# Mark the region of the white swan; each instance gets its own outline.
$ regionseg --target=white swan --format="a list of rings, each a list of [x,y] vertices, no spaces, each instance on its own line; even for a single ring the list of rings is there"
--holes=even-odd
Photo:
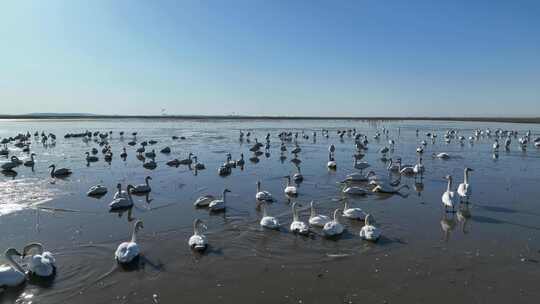
[[[100,184],[90,187],[87,193],[88,196],[97,196],[106,194],[108,190],[107,189],[106,187]]]
[[[359,208],[350,208],[349,209],[347,200],[345,200],[344,203],[344,207],[343,211],[342,216],[349,219],[360,220],[364,219],[364,218],[366,214]]]
[[[217,199],[212,195],[204,195],[202,196],[201,196],[195,200],[194,205],[196,207],[206,207],[213,201]]]
[[[53,165],[50,165],[49,168],[53,168],[51,170],[51,177],[63,177],[72,174],[72,172],[70,169],[64,168],[56,169],[56,167],[53,163]]]
[[[418,160],[417,165],[416,163],[413,169],[415,174],[422,174],[425,170],[425,168],[422,162],[422,157],[419,157]]]
[[[381,235],[381,232],[379,228],[375,227],[372,223],[374,223],[374,219],[373,219],[372,215],[368,214],[365,217],[365,224],[361,229],[359,233],[360,237],[365,240],[369,241],[376,242],[378,241]]]
[[[297,208],[297,204],[295,201],[292,205],[293,220],[290,226],[290,230],[294,233],[305,235],[309,233],[309,226],[304,222],[299,220],[299,218]]]
[[[361,172],[365,169],[369,168],[370,166],[370,164],[365,161],[358,162],[358,160],[356,157],[354,163],[354,168],[361,170]]]
[[[298,196],[297,187],[292,185],[290,176],[285,176],[283,177],[287,179],[287,185],[284,190],[284,193],[288,196]]]
[[[139,256],[140,252],[140,248],[137,242],[136,236],[138,231],[144,227],[142,220],[137,220],[133,227],[131,239],[130,241],[121,243],[117,248],[115,253],[115,257],[118,262],[122,264],[127,264],[135,260]]]
[[[122,188],[121,183],[118,183],[117,186],[117,190],[114,195],[113,198],[113,199],[117,199],[118,198],[123,197],[127,198],[127,191],[122,190]]]
[[[261,191],[261,182],[259,181],[257,181],[257,187],[256,200],[258,201],[262,201],[273,202],[273,198],[270,192],[266,191]]]
[[[193,249],[199,251],[203,251],[207,248],[208,242],[206,237],[203,233],[207,229],[206,225],[204,225],[203,221],[199,219],[195,219],[193,223],[194,234],[191,236],[188,242],[189,246]]]
[[[260,221],[260,226],[261,226],[268,229],[279,229],[280,225],[279,221],[274,217],[267,214],[266,206],[266,202],[261,202],[262,212],[263,210],[263,216]]]
[[[149,176],[148,175],[145,179],[145,184],[140,184],[135,186],[131,189],[131,193],[139,194],[152,192],[151,191],[151,188],[148,181],[153,179]]]
[[[433,157],[436,158],[443,159],[445,160],[450,158],[450,155],[448,153],[442,152],[440,153],[433,153]]]
[[[35,153],[32,153],[30,156],[30,160],[25,161],[23,165],[27,167],[33,167],[35,165],[35,161],[34,156],[35,158]]]
[[[296,182],[302,182],[304,178],[302,174],[301,175],[301,170],[299,166],[296,166],[298,172],[293,174],[293,180]]]
[[[21,256],[23,255],[13,248],[8,248],[5,252],[4,256],[8,263],[7,265],[0,265],[0,287],[16,287],[20,285],[26,281],[25,271],[18,263],[14,261],[13,256]]]
[[[90,163],[91,162],[95,162],[99,161],[99,158],[96,156],[91,156],[89,152],[85,152],[86,156],[86,161]]]
[[[31,259],[29,265],[29,273],[41,277],[49,277],[53,275],[56,267],[55,264],[56,261],[52,253],[48,251],[44,251],[43,245],[39,243],[30,243],[23,248],[23,252],[22,257],[25,258],[33,249],[37,250],[37,254],[31,256]]]
[[[457,192],[459,196],[467,201],[468,201],[470,197],[472,194],[472,188],[470,184],[469,183],[469,172],[475,171],[473,169],[469,168],[465,168],[464,171],[464,181],[458,187]]]
[[[324,227],[325,224],[331,221],[330,217],[329,217],[325,215],[316,214],[316,212],[314,206],[313,201],[311,201],[310,206],[310,214],[309,223],[311,226],[320,227]]]
[[[401,159],[397,159],[396,163],[395,161],[394,163],[393,159],[390,159],[389,166],[388,164],[387,169],[391,172],[399,172],[401,164]]]
[[[341,209],[336,209],[334,212],[334,216],[333,220],[326,223],[323,227],[322,231],[324,235],[328,237],[335,236],[342,234],[344,230],[344,226],[340,223],[338,217],[340,210]]]
[[[376,176],[376,173],[374,171],[370,171],[365,175],[361,173],[357,172],[352,173],[347,175],[346,179],[343,181],[350,182],[365,182],[369,181],[372,177]]]
[[[448,175],[444,178],[448,180],[447,189],[443,194],[442,197],[442,201],[446,211],[448,207],[451,207],[453,211],[458,202],[456,198],[455,192],[451,190],[452,184],[452,176]]]
[[[381,184],[376,184],[376,185],[372,190],[372,192],[379,193],[391,194],[395,194],[400,193],[400,190],[405,188],[409,189],[409,186],[407,185],[403,185],[397,188],[396,188],[389,183],[379,183]]]
[[[131,190],[133,187],[132,185],[128,185],[127,188],[127,192],[126,196],[120,196],[112,201],[109,205],[110,210],[115,210],[129,208],[133,206],[133,200],[131,194]]]
[[[353,195],[363,196],[368,194],[368,191],[365,189],[361,187],[357,186],[345,186],[342,191],[344,194]]]
[[[226,207],[226,193],[231,192],[230,190],[226,189],[223,190],[222,198],[220,199],[213,200],[208,206],[209,210],[212,212],[224,211]]]
[[[329,169],[334,170],[337,168],[337,163],[331,153],[329,155],[329,160],[327,164],[327,166]]]

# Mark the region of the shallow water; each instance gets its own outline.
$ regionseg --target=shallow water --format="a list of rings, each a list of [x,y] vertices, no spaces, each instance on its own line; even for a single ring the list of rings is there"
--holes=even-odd
[[[56,145],[33,142],[32,151],[37,154],[35,170],[20,165],[17,176],[0,176],[0,248],[21,248],[29,241],[40,241],[57,256],[58,274],[52,282],[30,282],[19,289],[1,292],[0,303],[55,303],[66,302],[91,303],[234,303],[242,302],[281,303],[437,302],[498,303],[505,302],[536,303],[539,295],[537,284],[540,278],[540,225],[539,196],[540,149],[531,144],[525,153],[514,138],[511,149],[494,158],[491,149],[493,139],[485,137],[471,144],[445,143],[442,136],[450,127],[466,137],[476,128],[519,130],[520,135],[531,129],[534,138],[540,134],[540,126],[501,123],[316,121],[220,120],[157,120],[0,120],[0,137],[13,136],[20,132],[46,131],[57,134]],[[381,177],[388,174],[377,150],[389,144],[384,136],[378,141],[371,137],[384,127],[388,128],[396,144],[391,157],[402,157],[404,164],[416,163],[416,147],[428,131],[439,134],[434,144],[429,141],[424,154],[425,173],[422,180],[403,176],[400,183],[411,186],[404,196],[378,195],[349,199],[349,204],[373,214],[384,236],[377,244],[362,241],[357,234],[364,223],[343,219],[346,233],[336,241],[322,238],[316,228],[309,237],[296,236],[288,232],[291,215],[291,200],[283,195],[284,175],[296,172],[288,152],[286,160],[280,161],[278,131],[306,131],[310,140],[300,139],[303,181],[299,186],[299,196],[294,200],[302,205],[301,217],[307,221],[309,202],[314,199],[318,213],[330,215],[333,210],[342,206],[339,182],[349,173],[356,171],[353,166],[354,139],[346,136],[340,141],[336,129],[355,128],[370,139],[365,159]],[[447,186],[442,176],[452,174],[456,185],[462,181],[464,167],[475,168],[470,179],[475,192],[469,205],[470,217],[442,212],[441,195]],[[139,239],[143,254],[136,269],[121,269],[112,258],[116,245],[128,239],[135,217],[145,221]],[[116,183],[141,184],[147,175],[152,176],[150,196],[135,196],[135,207],[128,212],[110,213],[107,206],[112,199]],[[94,147],[101,149],[95,142],[84,143],[80,138],[63,139],[64,133],[85,131],[113,131],[111,142],[114,158],[109,165],[99,152],[100,160],[87,166],[84,153]],[[282,224],[280,231],[267,231],[259,227],[261,212],[255,201],[256,180],[278,200],[267,208]],[[159,142],[151,148],[156,149],[158,168],[147,170],[135,156],[135,148],[127,145],[133,131],[138,131],[137,142],[153,139]],[[219,195],[224,188],[231,189],[225,213],[211,214],[205,209],[195,209],[192,204],[199,195],[207,193]],[[195,216],[205,220],[210,247],[203,255],[195,254],[186,246]],[[242,152],[247,159],[243,170],[237,167],[229,177],[218,177],[217,170],[228,152],[237,160]],[[256,136],[261,142],[268,131],[272,135],[270,155],[261,155],[258,163],[251,162],[249,149]],[[196,172],[185,166],[169,167],[164,163],[174,158],[185,159],[189,152],[195,153],[207,169]],[[74,174],[64,179],[51,179],[47,166],[52,163],[73,169]],[[98,183],[106,185],[110,192],[98,199],[85,196],[89,187]],[[328,144],[336,144],[337,172],[326,169]],[[252,131],[251,143],[238,141],[238,130]],[[447,152],[453,157],[446,161],[432,158],[431,152]],[[11,153],[25,160],[29,155],[10,145]],[[125,145],[129,155],[125,162],[118,157]],[[170,156],[158,153],[165,145],[172,148]],[[321,128],[330,129],[330,138],[321,137]],[[172,135],[185,136],[186,140],[173,140]],[[310,135],[314,130],[318,133],[316,141]],[[127,132],[122,141],[118,131]]]

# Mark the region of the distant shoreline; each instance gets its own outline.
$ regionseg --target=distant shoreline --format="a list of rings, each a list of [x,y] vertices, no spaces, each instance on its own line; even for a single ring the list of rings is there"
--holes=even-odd
[[[540,124],[540,117],[422,117],[387,117],[383,116],[357,117],[353,116],[349,117],[335,116],[256,116],[231,115],[227,116],[215,115],[168,115],[164,116],[158,115],[74,115],[52,114],[41,114],[39,115],[0,115],[0,119],[62,119],[66,120],[73,119],[156,119],[183,120],[205,120],[209,119],[226,120],[347,120],[370,121],[452,121],[475,122],[491,122],[514,123]]]

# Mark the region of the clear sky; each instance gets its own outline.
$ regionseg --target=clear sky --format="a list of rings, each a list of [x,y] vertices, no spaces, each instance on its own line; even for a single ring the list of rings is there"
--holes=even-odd
[[[163,107],[167,114],[332,115],[348,116],[401,115],[467,116],[474,115],[517,115],[540,116],[540,1],[478,0],[451,1],[417,0],[353,0],[349,1],[285,0],[145,1],[20,0],[0,2],[0,114],[15,114],[39,112],[84,112],[100,114],[160,114]]]

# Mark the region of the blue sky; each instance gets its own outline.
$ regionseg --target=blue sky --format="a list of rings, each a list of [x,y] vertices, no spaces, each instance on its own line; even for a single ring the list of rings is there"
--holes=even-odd
[[[304,1],[297,0],[135,1],[76,1],[21,1],[4,1],[0,6],[0,97],[3,114],[42,112],[84,112],[104,114],[160,114],[163,107],[170,114],[323,115],[351,116],[398,115],[470,116],[475,115],[540,115],[540,1],[432,1],[398,0]]]

